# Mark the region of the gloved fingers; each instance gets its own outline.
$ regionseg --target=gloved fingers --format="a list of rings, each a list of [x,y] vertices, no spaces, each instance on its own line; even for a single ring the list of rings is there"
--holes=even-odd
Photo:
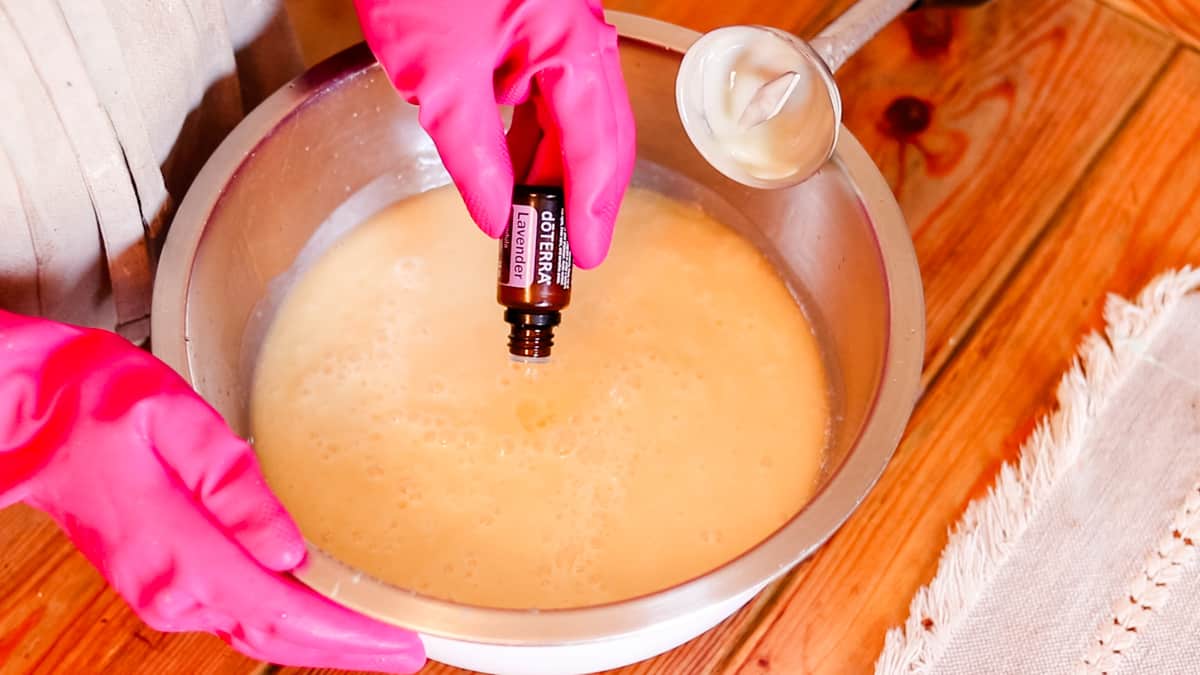
[[[231,613],[244,626],[243,645],[265,660],[296,665],[313,665],[312,661],[297,664],[294,646],[300,646],[326,661],[329,666],[348,669],[385,666],[389,672],[414,672],[422,666],[425,658],[423,646],[415,633],[362,615],[328,600],[288,576],[263,572],[265,578],[255,584],[255,597],[239,604]]]
[[[600,59],[585,63],[575,62],[546,68],[538,76],[538,87],[544,94],[553,125],[560,133],[565,178],[567,231],[575,263],[585,269],[594,267],[604,260],[609,250],[617,212],[632,174],[634,146],[633,118],[622,81],[610,82],[612,75],[603,64],[608,55],[602,54]]]
[[[506,134],[506,143],[513,169],[515,183],[528,183],[528,177],[534,161],[534,156],[541,141],[542,133],[537,123],[536,112],[533,108],[532,102],[525,102],[514,107],[511,124]]]
[[[291,570],[302,562],[306,553],[303,539],[295,523],[267,485],[251,446],[234,434],[216,412],[189,390],[184,392],[156,397],[149,403],[156,408],[150,438],[162,460],[184,483],[201,505],[248,554],[265,567],[280,571]]]
[[[91,441],[110,464],[104,469],[122,469],[120,482],[99,487],[102,491],[117,490],[131,484],[137,468],[145,469],[141,489],[181,484],[189,498],[198,501],[210,515],[255,558],[272,569],[291,569],[304,559],[303,541],[287,513],[267,488],[250,447],[231,432],[218,413],[200,398],[181,377],[163,363],[113,333],[93,330],[76,332],[76,337],[59,349],[42,377],[48,382],[71,383],[77,393],[80,419],[61,417],[68,422],[55,433],[70,433],[84,425],[101,425],[106,432]],[[51,472],[40,479],[43,484],[53,479],[66,480],[72,475]],[[94,479],[100,470],[96,467],[87,476]]]
[[[353,0],[365,40],[395,87],[407,101],[414,102],[414,90],[424,75],[424,68],[412,67],[419,62],[418,57],[422,51],[423,42],[404,39],[414,28],[409,4],[382,0]]]
[[[600,62],[617,122],[618,137],[614,139],[614,144],[617,148],[619,189],[618,206],[631,180],[635,166],[637,149],[636,122],[631,105],[616,44],[616,29],[608,25],[613,34],[613,43],[610,49],[602,54]]]
[[[217,631],[217,635],[239,652],[250,658],[278,665],[305,668],[327,668],[339,670],[387,673],[405,675],[419,671],[424,665],[425,660],[423,648],[416,636],[412,636],[415,647],[380,653],[376,652],[357,653],[323,648],[314,648],[302,643],[297,643],[259,631],[243,629],[231,632]]]
[[[506,228],[510,211],[513,175],[504,133],[491,80],[481,78],[453,83],[453,88],[445,88],[422,97],[419,118],[422,125],[433,139],[443,163],[463,198],[469,213],[482,230],[493,238],[501,236]]]
[[[544,98],[535,91],[530,100],[516,107],[514,111],[513,121],[507,136],[507,143],[517,181],[527,185],[562,185],[563,177],[562,154],[558,131],[548,114]]]
[[[289,665],[346,669],[368,669],[392,673],[412,673],[421,667],[424,659],[423,645],[414,633],[367,618],[325,599],[287,575],[267,570],[246,555],[241,546],[213,524],[206,514],[189,504],[186,494],[164,495],[158,500],[167,510],[146,529],[138,530],[126,555],[117,555],[97,562],[104,574],[147,624],[162,631],[203,631],[217,634],[247,656]]]
[[[562,150],[557,127],[548,111],[545,99],[538,90],[535,81],[537,69],[545,65],[546,56],[534,58],[529,52],[529,45],[523,44],[508,54],[506,61],[497,68],[494,78],[498,104],[514,106],[513,120],[507,135],[507,145],[516,182],[528,185],[561,186],[563,182]]]
[[[510,51],[506,60],[497,67],[493,75],[494,87],[496,94],[496,102],[502,105],[518,106],[528,101],[531,94],[535,72],[532,62],[524,51]]]

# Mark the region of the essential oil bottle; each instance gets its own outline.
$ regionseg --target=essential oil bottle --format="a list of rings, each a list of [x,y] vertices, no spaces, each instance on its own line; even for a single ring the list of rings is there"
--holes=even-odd
[[[518,185],[514,188],[510,226],[501,239],[497,299],[505,307],[504,318],[511,326],[508,344],[510,354],[515,357],[531,359],[544,359],[550,356],[553,345],[554,329],[561,321],[561,312],[570,302],[573,261],[566,233],[563,190],[558,187]]]

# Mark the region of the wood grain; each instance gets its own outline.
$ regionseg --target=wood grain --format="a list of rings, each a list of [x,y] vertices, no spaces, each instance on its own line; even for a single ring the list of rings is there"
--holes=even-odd
[[[737,24],[762,24],[783,28],[803,37],[812,38],[855,0],[759,0],[755,2],[698,2],[691,0],[607,0],[604,4],[606,9],[630,12],[674,23],[702,32],[722,26]]]
[[[1173,44],[1166,37],[1114,11],[1087,0],[998,0],[984,7],[967,10],[928,10],[907,15],[884,31],[845,67],[839,77],[845,102],[845,121],[887,176],[913,232],[927,297],[927,375],[937,372],[1091,162],[1165,63]]]
[[[131,672],[246,673],[256,664],[232,651],[215,637],[201,634],[164,634],[146,627],[47,517],[25,506],[16,506],[0,512],[0,602],[0,674],[48,673]]]
[[[1200,0],[1102,0],[1107,4],[1151,24],[1173,35],[1193,47],[1200,47]]]
[[[1200,55],[1186,51],[1173,60],[1161,81],[1064,209],[1052,228],[959,355],[921,403],[909,433],[879,486],[836,538],[789,581],[781,597],[779,609],[737,656],[738,673],[842,673],[867,671],[881,648],[885,629],[906,619],[909,599],[932,575],[949,526],[958,519],[966,504],[983,493],[1003,461],[1011,460],[1037,418],[1048,412],[1056,386],[1083,334],[1102,326],[1101,308],[1106,292],[1131,296],[1160,272],[1185,264],[1200,264],[1200,155],[1194,149],[1200,141]]]
[[[362,32],[351,0],[283,0],[300,46],[305,65],[311,66],[344,49],[362,41]]]

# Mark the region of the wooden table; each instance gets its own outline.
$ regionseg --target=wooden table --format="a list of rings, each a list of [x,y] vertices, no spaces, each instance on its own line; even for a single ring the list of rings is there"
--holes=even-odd
[[[628,673],[847,673],[869,671],[888,628],[905,620],[909,598],[932,577],[948,532],[970,500],[980,496],[1053,400],[1055,385],[1083,334],[1100,326],[1105,293],[1132,294],[1160,271],[1187,263],[1200,264],[1200,20],[1200,0],[996,0],[982,9],[914,13],[888,28],[840,72],[846,122],[885,173],[910,223],[922,269],[929,312],[925,391],[904,440],[876,489],[827,546],[725,623],[678,650],[624,670]],[[208,635],[162,635],[142,625],[44,516],[17,506],[0,515],[0,673],[54,672],[241,673],[284,670],[248,661]],[[613,0],[609,6],[671,20],[701,30],[727,23],[769,23],[810,36],[849,0],[763,0],[753,3],[717,3],[694,0]],[[359,38],[348,0],[291,0],[307,53],[314,61]],[[430,663],[428,674],[453,670]]]

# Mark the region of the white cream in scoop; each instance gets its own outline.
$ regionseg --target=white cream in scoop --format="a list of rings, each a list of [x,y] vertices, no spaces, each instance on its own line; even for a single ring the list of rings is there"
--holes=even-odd
[[[825,161],[836,137],[839,113],[825,80],[813,60],[815,55],[803,53],[796,44],[773,32],[750,26],[727,27],[705,35],[682,65],[680,76],[681,111],[693,142],[709,162],[730,177],[762,187],[796,178],[803,179],[816,172]],[[741,118],[754,96],[764,85],[789,72],[798,73],[798,81],[778,113],[763,123],[747,128]]]

